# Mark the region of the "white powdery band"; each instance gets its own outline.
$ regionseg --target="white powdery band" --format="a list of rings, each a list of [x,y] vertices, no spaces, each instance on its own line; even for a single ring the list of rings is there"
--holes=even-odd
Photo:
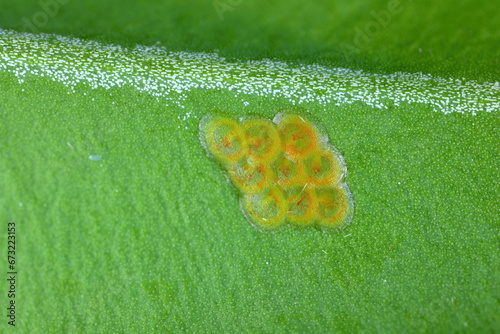
[[[21,84],[27,75],[43,76],[62,83],[74,90],[80,83],[95,88],[101,87],[107,89],[128,86],[171,103],[181,105],[186,98],[185,93],[193,89],[222,90],[232,91],[236,96],[254,95],[271,98],[284,98],[294,105],[313,102],[325,105],[337,105],[361,102],[373,107],[387,109],[392,103],[396,106],[407,103],[422,103],[444,113],[470,113],[498,111],[500,107],[500,83],[479,83],[462,79],[446,79],[418,73],[396,73],[387,75],[316,65],[301,65],[268,60],[252,61],[228,61],[214,53],[171,52],[162,47],[137,45],[133,48],[129,48],[49,34],[32,34],[0,29],[0,70],[13,73]]]

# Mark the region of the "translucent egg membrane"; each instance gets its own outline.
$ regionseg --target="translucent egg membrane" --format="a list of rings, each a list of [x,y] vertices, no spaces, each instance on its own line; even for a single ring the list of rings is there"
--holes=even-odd
[[[257,117],[245,117],[237,119],[220,115],[207,114],[200,122],[200,139],[209,156],[218,162],[225,172],[229,180],[239,192],[241,207],[246,218],[254,227],[263,232],[276,232],[287,226],[301,229],[314,227],[329,231],[338,231],[350,224],[353,214],[353,200],[346,183],[347,169],[343,158],[336,148],[329,143],[328,136],[319,127],[302,115],[284,112],[276,115],[273,120]]]

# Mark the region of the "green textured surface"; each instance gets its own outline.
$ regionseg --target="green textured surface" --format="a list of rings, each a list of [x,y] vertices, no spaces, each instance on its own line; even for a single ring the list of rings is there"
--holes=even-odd
[[[152,332],[388,332],[493,332],[500,327],[500,207],[497,202],[500,195],[500,113],[444,114],[419,104],[382,110],[359,104],[325,108],[314,104],[303,105],[325,127],[333,143],[346,158],[349,175],[347,180],[355,201],[354,223],[341,234],[287,230],[271,236],[255,231],[241,214],[237,196],[220,169],[205,153],[198,139],[198,122],[208,110],[221,109],[238,117],[254,112],[269,118],[288,105],[286,100],[272,100],[251,96],[246,98],[256,109],[241,107],[241,99],[224,92],[192,91],[183,108],[168,106],[152,97],[124,88],[109,91],[80,88],[77,94],[68,94],[69,88],[40,77],[29,77],[21,86],[13,75],[0,72],[0,215],[3,225],[13,219],[17,222],[18,260],[17,331],[22,333],[77,332],[91,333]],[[282,24],[283,57],[319,62],[333,45],[319,46],[329,32],[320,19],[310,37],[297,35],[300,26],[280,12],[281,4],[258,15],[259,3],[244,3],[221,23],[216,15],[188,8],[188,4],[171,11],[173,32],[164,34],[164,44],[193,51],[223,45],[222,53],[254,57],[268,55],[272,48],[267,39],[261,41],[237,19],[260,17],[268,35],[278,34],[274,28]],[[384,33],[380,40],[395,39],[377,59],[368,51],[357,60],[367,70],[416,69],[461,77],[464,71],[474,78],[499,78],[495,62],[497,34],[469,41],[475,50],[458,52],[466,41],[459,29],[436,35],[427,42],[440,44],[455,33],[457,40],[430,58],[420,60],[408,55],[411,50],[397,47],[409,41]],[[157,41],[163,21],[153,2],[138,8],[123,5],[121,15],[104,2],[74,1],[48,23],[46,31],[107,39],[120,43]],[[462,25],[493,26],[493,5],[443,1],[452,13],[461,8],[460,15],[477,18]],[[1,11],[1,28],[17,27],[16,16],[32,12],[37,5],[22,7],[10,2],[10,12]],[[373,8],[365,4],[344,19],[354,26]],[[111,18],[74,20],[81,8],[96,13],[110,13]],[[456,23],[457,17],[451,14],[440,22],[429,20],[425,32]],[[182,32],[196,16],[208,17],[207,40],[201,38],[207,26],[202,24]],[[405,27],[417,34],[417,25],[403,19],[388,27],[391,31]],[[215,34],[220,25],[234,27],[233,35]],[[5,281],[1,285],[1,307],[6,307]],[[439,69],[440,60],[454,50],[453,57]],[[139,25],[125,24],[135,11]],[[11,330],[2,316],[0,332]],[[193,114],[186,122],[176,118],[188,112]],[[88,160],[91,154],[103,155],[101,161]],[[427,15],[438,15],[442,11],[430,8]],[[245,43],[245,30],[255,38]],[[323,13],[320,7],[310,7],[311,12]],[[153,19],[144,24],[144,15],[151,15]],[[427,17],[415,16],[415,20],[428,21]],[[277,18],[266,26],[265,18]],[[479,20],[490,9],[489,16]]]
[[[87,91],[88,97],[68,95],[64,87],[37,78],[22,87],[3,74],[2,82],[11,84],[1,92],[2,117],[1,158],[2,217],[18,221],[19,329],[25,332],[69,331],[98,332],[163,330],[277,332],[295,329],[301,331],[356,330],[373,331],[457,331],[468,328],[485,331],[499,328],[500,272],[498,221],[499,171],[498,113],[472,116],[442,114],[411,106],[383,113],[360,105],[323,111],[311,105],[310,110],[323,121],[335,145],[344,153],[350,173],[348,179],[356,204],[353,224],[341,235],[287,230],[272,236],[255,231],[242,216],[235,193],[216,164],[206,156],[198,140],[196,117],[189,123],[171,120],[178,111],[132,91]],[[222,94],[194,93],[187,107],[199,119],[207,108],[222,107],[237,116],[247,111],[230,107],[238,102]],[[263,116],[271,117],[282,105],[261,101]],[[102,154],[101,162],[88,160],[89,154]]]
[[[38,31],[124,44],[139,43],[149,45],[159,42],[163,45],[177,50],[200,51],[220,50],[222,56],[241,58],[277,57],[288,61],[317,62],[381,72],[409,71],[482,80],[498,80],[500,73],[500,6],[496,1],[446,0],[425,0],[421,1],[403,0],[346,1],[338,0],[323,0],[312,3],[299,0],[277,1],[255,0],[234,0],[233,10],[225,12],[221,21],[214,7],[214,1],[206,0],[171,1],[155,0],[137,1],[65,0],[67,4],[59,6],[58,12],[39,27],[35,27]],[[31,31],[23,22],[23,18],[30,20],[42,10],[38,0],[9,1],[0,0],[0,27]],[[377,22],[371,12],[379,13],[387,9],[392,1],[399,2],[396,13],[391,15],[389,22],[377,32],[365,44],[355,44],[356,28],[364,31],[371,22]],[[359,46],[359,54],[345,51],[346,45]],[[232,0],[219,0],[226,4]],[[39,16],[37,22],[43,23]]]

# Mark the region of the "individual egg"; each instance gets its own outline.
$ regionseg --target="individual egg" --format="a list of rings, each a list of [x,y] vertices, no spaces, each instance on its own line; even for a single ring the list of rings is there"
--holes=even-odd
[[[246,155],[248,148],[244,132],[240,124],[235,120],[228,117],[207,115],[200,123],[201,140],[206,150],[218,161],[224,165],[231,165],[239,161]]]
[[[331,147],[327,147],[327,148],[319,150],[310,155],[311,156],[304,161],[305,182],[314,186],[330,186],[335,187],[343,181],[347,173],[346,167],[342,156],[335,150]]]
[[[282,190],[276,186],[272,186],[260,193],[244,195],[241,200],[241,205],[245,215],[251,224],[261,231],[266,232],[275,232],[279,230],[284,226],[287,212],[288,210],[288,203]]]
[[[273,165],[273,170],[275,171],[276,179],[275,179],[278,184],[283,187],[287,187],[298,186],[303,185],[304,173],[302,164],[300,161],[292,159],[292,158],[286,155],[281,155]]]
[[[317,218],[317,198],[314,190],[306,185],[302,187],[296,186],[285,190],[289,206],[287,216],[288,221],[294,225],[300,227],[304,227],[313,225]]]
[[[243,159],[228,168],[228,172],[231,182],[243,193],[254,193],[259,192],[265,189],[273,179],[273,174],[271,168],[261,163],[254,163],[248,159]]]
[[[316,194],[318,203],[317,209],[318,219],[318,226],[325,230],[332,231],[336,231],[344,228],[350,224],[353,214],[353,202],[351,194],[346,184],[343,184],[339,187],[335,188],[331,187],[321,188],[316,190]]]
[[[258,162],[269,164],[273,163],[278,155],[282,151],[281,144],[281,137],[274,123],[267,119],[251,117],[253,118],[244,118],[242,121],[242,126],[245,133],[246,139],[248,146],[248,154],[249,158]]]
[[[288,155],[294,158],[303,159],[307,157],[315,151],[320,143],[319,141],[320,137],[315,127],[309,121],[298,115],[288,114],[284,113],[282,114],[278,114],[274,119],[274,121],[277,125],[282,137],[283,149]]]

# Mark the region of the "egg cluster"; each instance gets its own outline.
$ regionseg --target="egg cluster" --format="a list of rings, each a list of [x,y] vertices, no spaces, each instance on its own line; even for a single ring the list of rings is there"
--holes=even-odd
[[[230,182],[237,188],[240,194],[240,204],[245,215],[252,225],[264,232],[274,232],[287,225],[301,228],[313,226],[334,231],[342,229],[350,223],[353,213],[353,204],[350,192],[344,181],[347,173],[346,166],[341,155],[328,141],[328,136],[314,124],[303,116],[290,113],[278,113],[273,121],[258,117],[244,117],[239,120],[219,115],[206,115],[200,123],[200,138],[205,149],[224,169]]]

